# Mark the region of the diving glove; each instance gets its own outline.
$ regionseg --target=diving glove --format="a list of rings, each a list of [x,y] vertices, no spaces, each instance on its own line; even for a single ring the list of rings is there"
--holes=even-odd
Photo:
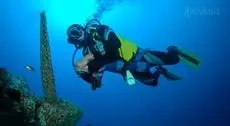
[[[103,75],[102,73],[96,73],[92,74],[91,78],[92,90],[96,90],[96,89],[101,87],[101,79]]]

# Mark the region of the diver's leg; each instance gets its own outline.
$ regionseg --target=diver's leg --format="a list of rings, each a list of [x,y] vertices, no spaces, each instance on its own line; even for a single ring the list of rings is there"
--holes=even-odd
[[[111,63],[104,66],[104,71],[107,71],[120,74],[121,73],[123,68],[125,64],[123,61],[119,60],[115,61]]]
[[[154,87],[158,85],[158,81],[161,74],[160,72],[156,70],[157,71],[152,72],[154,73],[149,73],[151,76],[151,78],[143,80],[141,80],[142,83],[148,86],[154,86]]]
[[[173,65],[179,63],[180,59],[178,53],[177,48],[173,46],[169,46],[171,47],[168,47],[167,52],[158,51],[148,50],[146,54],[144,56],[144,60],[148,62],[152,66],[167,65]]]
[[[125,81],[127,81],[127,79],[126,71],[124,71],[128,69],[125,69],[125,66],[126,66],[124,61],[120,60],[116,60],[118,61],[115,61],[111,63],[104,66],[104,70],[107,71],[114,73],[116,73],[122,76]],[[129,78],[133,80],[134,79],[135,79],[131,74],[131,77],[128,77]],[[129,81],[128,82],[129,84]]]
[[[143,61],[135,61],[130,63],[125,67],[127,68],[124,68],[133,72],[148,72],[150,67],[151,67],[147,62]]]
[[[157,69],[154,67],[150,68],[152,67],[146,62],[142,61],[136,61],[131,63],[125,68],[129,70],[136,75],[139,80],[140,81],[144,84],[150,86],[156,86],[158,85],[158,81],[160,76],[162,73],[162,69]]]
[[[176,47],[172,46],[169,46],[167,50],[169,51],[165,52],[148,50],[139,50],[139,51],[136,56],[135,60],[136,61],[131,63],[134,65],[130,65],[135,67],[132,67],[138,69],[133,71],[143,72],[147,72],[150,73],[155,80],[158,80],[159,76],[162,75],[168,79],[169,80],[178,80],[182,79],[178,76],[172,73],[167,71],[166,69],[161,66],[166,65],[172,65],[177,64],[180,60],[178,53],[178,49]],[[155,70],[150,70],[153,69]],[[129,69],[131,69],[130,67]]]
[[[140,79],[140,81],[146,85],[152,86],[156,86],[158,84],[158,80],[160,75],[160,73],[157,69],[152,75],[149,70],[150,67],[148,63],[147,63],[143,61],[129,63],[126,67],[124,62],[120,60],[113,62],[104,66],[104,71],[112,72],[114,73],[121,74],[124,78],[124,80],[126,80],[124,71],[127,70],[128,70],[132,73],[138,78],[149,78],[147,79]],[[125,66],[125,70],[124,68]]]
[[[168,75],[167,69],[164,68],[160,66],[153,67],[149,66],[150,65],[145,62],[141,62],[142,61],[138,62],[133,62],[126,67],[136,76],[137,80],[138,80],[144,84],[150,86],[157,86],[158,84],[158,82],[160,75],[164,75],[164,76]],[[170,76],[169,77],[170,79]]]
[[[120,60],[113,62],[105,66],[104,67],[104,71],[107,71],[115,73],[122,75],[124,80],[126,80],[126,76],[124,71],[129,70],[135,77],[136,75],[137,80],[141,81],[143,84],[151,86],[157,86],[158,82],[158,80],[161,74],[165,73],[166,69],[165,69],[162,67],[151,67],[147,62],[141,61],[135,62],[137,61],[132,62],[126,66],[124,62]],[[124,68],[125,66],[125,70]]]

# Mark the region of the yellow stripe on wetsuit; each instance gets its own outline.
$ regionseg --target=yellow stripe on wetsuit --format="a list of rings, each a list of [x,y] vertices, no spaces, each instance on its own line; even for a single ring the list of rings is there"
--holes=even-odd
[[[119,54],[123,59],[124,60],[128,62],[131,60],[136,53],[138,49],[138,46],[131,41],[120,36],[117,36],[121,43],[121,47],[119,49]]]

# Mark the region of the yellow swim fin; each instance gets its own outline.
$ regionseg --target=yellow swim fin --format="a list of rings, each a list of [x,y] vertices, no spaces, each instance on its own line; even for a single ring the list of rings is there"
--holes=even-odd
[[[194,55],[195,54],[191,52],[187,52],[183,50],[179,49],[178,51],[181,61],[195,69],[198,69],[200,65],[200,60],[196,57],[198,56]]]

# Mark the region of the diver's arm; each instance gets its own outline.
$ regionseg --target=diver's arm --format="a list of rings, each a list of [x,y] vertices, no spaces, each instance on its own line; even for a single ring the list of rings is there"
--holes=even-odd
[[[101,87],[102,80],[104,71],[104,66],[102,62],[99,62],[102,60],[96,59],[95,59],[91,61],[86,65],[88,66],[88,70],[89,74],[91,74],[90,80],[89,78],[91,85],[92,83],[92,89],[95,90],[97,90],[95,89]]]
[[[91,61],[94,59],[94,55],[90,52],[88,54],[84,56],[82,60],[76,63],[76,65],[77,69],[81,68],[85,66]]]
[[[88,71],[88,67],[87,64],[94,59],[94,57],[92,53],[90,52],[84,56],[83,59],[77,62],[76,63],[76,73],[84,80],[89,83],[91,83],[91,78],[92,74],[88,72],[85,71]]]
[[[86,67],[87,65],[87,70],[80,70],[85,68],[81,67],[83,68],[78,68],[77,73],[82,79],[92,85],[93,86],[91,86],[93,90],[97,90],[95,89],[98,88],[101,86],[101,82],[103,75],[104,70],[102,66],[102,68],[100,68],[96,65],[98,65],[100,64],[94,64],[95,62],[95,60],[90,60],[92,61],[87,62]],[[97,66],[97,68],[95,67],[96,66]]]

